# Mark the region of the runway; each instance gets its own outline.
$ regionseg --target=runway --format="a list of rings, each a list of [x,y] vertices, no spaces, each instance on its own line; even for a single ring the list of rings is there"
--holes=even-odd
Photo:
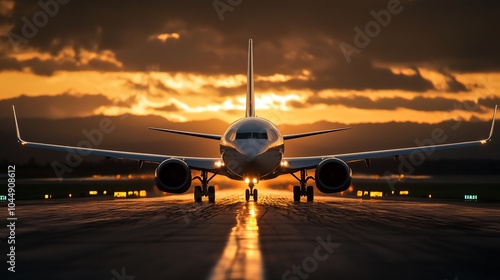
[[[403,279],[498,279],[500,275],[500,204],[424,200],[358,199],[322,196],[317,196],[314,203],[293,203],[291,192],[261,189],[258,203],[244,201],[243,190],[218,191],[215,205],[205,202],[198,204],[192,202],[192,193],[155,198],[104,200],[74,199],[18,202],[16,232],[16,273],[8,272],[6,263],[7,229],[1,228],[2,268],[1,279],[137,279]]]

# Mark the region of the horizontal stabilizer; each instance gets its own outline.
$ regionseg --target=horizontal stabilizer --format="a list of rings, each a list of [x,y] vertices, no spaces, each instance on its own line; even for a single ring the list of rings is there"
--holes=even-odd
[[[293,139],[305,137],[322,134],[334,132],[342,131],[350,129],[350,127],[345,127],[347,128],[342,128],[326,130],[317,131],[302,133],[296,134],[284,135],[283,138],[284,140],[288,140]]]
[[[153,127],[149,127],[149,129],[164,132],[173,133],[178,134],[191,136],[216,140],[220,140],[221,138],[221,136],[219,135],[209,134],[193,132],[183,131],[167,129],[157,128]]]

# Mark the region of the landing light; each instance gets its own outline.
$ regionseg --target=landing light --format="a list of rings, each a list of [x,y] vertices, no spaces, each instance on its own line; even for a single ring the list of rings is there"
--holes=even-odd
[[[249,178],[245,178],[245,182],[247,185],[250,181],[250,179]]]
[[[215,166],[219,168],[225,165],[222,161],[216,161],[215,164]]]
[[[288,161],[284,160],[283,161],[282,160],[280,164],[281,166],[282,167],[288,167],[289,164]]]
[[[488,142],[486,140],[482,140],[481,143],[482,144],[486,144]]]
[[[257,179],[255,178],[253,178],[252,181],[255,185],[257,183]]]

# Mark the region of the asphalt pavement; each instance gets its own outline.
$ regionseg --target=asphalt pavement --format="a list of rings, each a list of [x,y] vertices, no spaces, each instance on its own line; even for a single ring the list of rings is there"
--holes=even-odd
[[[425,199],[398,200],[390,199],[371,199],[367,200],[317,195],[315,202],[294,203],[290,191],[259,189],[259,203],[244,201],[243,190],[217,191],[216,203],[194,203],[192,194],[150,198],[104,200],[76,199],[25,201],[16,204],[15,253],[15,273],[7,271],[8,237],[10,230],[6,227],[0,229],[1,266],[0,279],[104,279],[108,280],[177,279],[439,279],[500,279],[500,204],[493,204]]]

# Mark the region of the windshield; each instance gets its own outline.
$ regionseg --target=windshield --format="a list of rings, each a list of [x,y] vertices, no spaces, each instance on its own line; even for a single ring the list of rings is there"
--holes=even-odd
[[[238,132],[240,133],[236,133],[236,139],[268,139],[267,132]]]

